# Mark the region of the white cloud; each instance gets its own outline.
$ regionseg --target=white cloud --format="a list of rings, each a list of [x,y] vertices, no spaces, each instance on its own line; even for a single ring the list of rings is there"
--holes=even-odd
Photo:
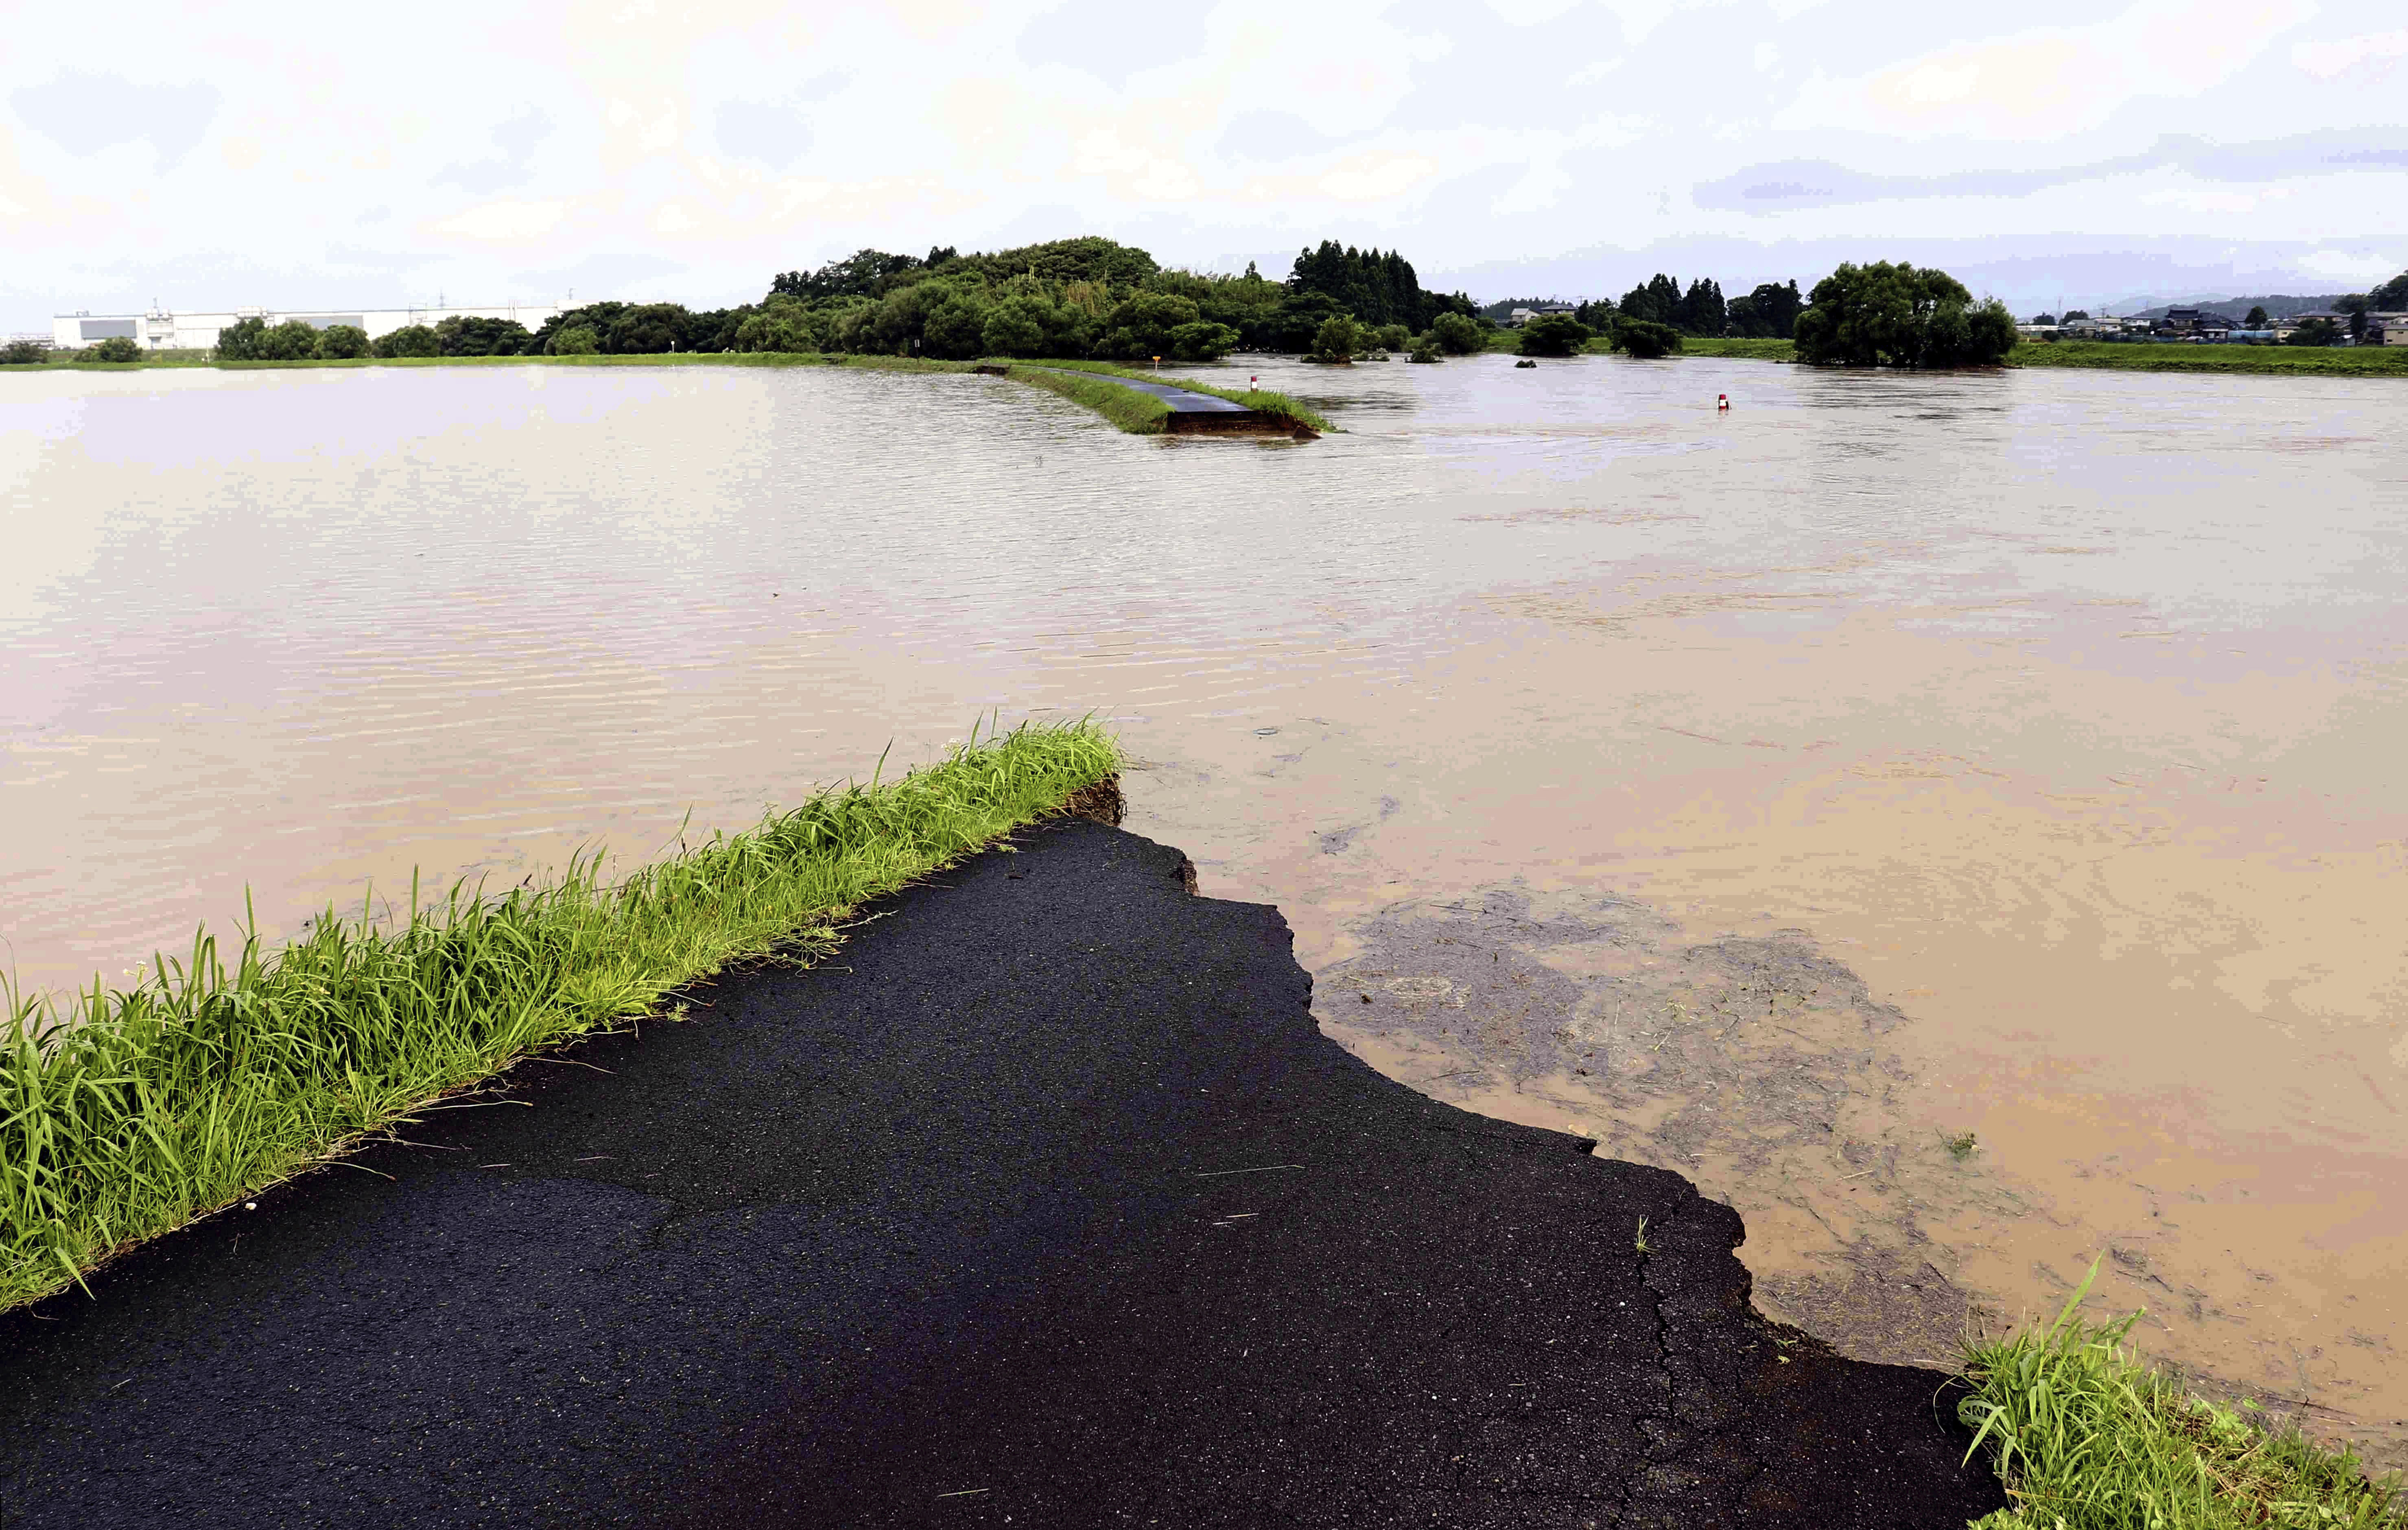
[[[2329,79],[2362,66],[2371,66],[2378,78],[2385,76],[2404,57],[2408,57],[2408,28],[2375,34],[2368,34],[2337,40],[2311,38],[2295,45],[2290,57],[2300,69],[2320,79]]]
[[[453,237],[498,243],[523,243],[552,233],[568,211],[568,203],[561,200],[525,201],[506,200],[484,204],[436,222],[432,227],[438,234]]]
[[[624,281],[719,303],[758,293],[768,275],[860,249],[978,248],[1092,231],[1141,243],[1170,264],[1285,249],[1322,238],[1399,246],[1426,273],[1668,238],[1791,239],[1985,238],[2047,228],[2065,246],[2108,250],[2166,231],[2344,251],[2396,246],[2408,132],[2390,95],[2408,49],[2397,0],[2105,0],[2111,13],[2057,28],[2028,19],[2076,11],[1928,11],[1904,29],[1894,0],[1337,0],[1275,11],[1240,0],[1135,11],[1108,0],[912,0],[796,6],[789,0],[420,0],[413,27],[446,39],[445,64],[394,96],[380,17],[287,0],[216,8],[122,0],[110,22],[172,65],[122,65],[145,96],[123,110],[89,109],[122,81],[60,79],[91,52],[89,11],[18,6],[0,59],[0,330],[31,327],[54,308],[390,300],[521,293],[538,274],[593,297]],[[1753,165],[1837,165],[1866,183],[2133,161],[2162,135],[2242,146],[2312,136],[2321,156],[2265,179],[2101,174],[2019,195],[1934,195],[1782,212],[1690,193]],[[373,225],[376,259],[324,257]]]
[[[2138,98],[2198,96],[2230,79],[2286,32],[2317,15],[2316,0],[2144,0],[2117,15],[2084,26],[2042,28],[1949,47],[1843,80],[1817,79],[1773,123],[1783,129],[1837,128],[1889,135],[1958,134],[2009,140],[2056,139],[2096,125]]]

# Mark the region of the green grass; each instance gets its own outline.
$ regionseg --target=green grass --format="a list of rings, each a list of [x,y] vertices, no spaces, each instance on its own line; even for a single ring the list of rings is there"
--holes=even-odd
[[[2186,1393],[2174,1380],[2136,1362],[2126,1349],[2134,1317],[2094,1326],[2075,1315],[2098,1268],[2046,1328],[1970,1346],[1963,1374],[1971,1394],[1959,1403],[1959,1417],[1977,1433],[1971,1452],[1988,1450],[2013,1506],[1976,1523],[1979,1530],[2214,1530],[2282,1525],[2397,1530],[2408,1518],[2395,1482],[2370,1483],[2351,1451],[2328,1449],[2300,1436],[2294,1425],[2275,1426]]]
[[[1011,379],[1051,392],[1096,411],[1125,433],[1146,435],[1165,433],[1171,410],[1168,403],[1151,394],[1124,387],[1102,376],[1074,375],[1015,365],[1008,373]]]
[[[767,957],[804,962],[833,951],[848,912],[1053,811],[1119,769],[1117,746],[1084,722],[1016,731],[957,747],[948,758],[896,780],[829,790],[745,833],[713,836],[614,883],[602,880],[598,857],[579,856],[558,879],[490,899],[465,886],[423,908],[414,883],[408,914],[342,919],[330,910],[287,945],[271,950],[250,933],[230,955],[203,931],[189,953],[127,991],[91,990],[62,1001],[9,990],[0,1067],[0,1310],[60,1291],[117,1253],[321,1163],[442,1095],[488,1078],[531,1053],[643,1016],[681,1012],[679,990],[738,961]]]
[[[1679,355],[1693,358],[1723,358],[1790,363],[1795,360],[1794,341],[1780,338],[1686,337]]]
[[[2408,347],[2320,348],[2272,346],[2160,344],[2144,342],[2028,341],[2018,345],[2008,358],[2008,365],[2026,367],[2052,366],[2174,372],[2408,377]]]
[[[1107,377],[1124,377],[1159,382],[1232,401],[1293,426],[1323,433],[1334,433],[1339,429],[1325,417],[1284,393],[1268,390],[1234,390],[1190,379],[1111,363],[1045,360],[1027,365],[1087,372]]]

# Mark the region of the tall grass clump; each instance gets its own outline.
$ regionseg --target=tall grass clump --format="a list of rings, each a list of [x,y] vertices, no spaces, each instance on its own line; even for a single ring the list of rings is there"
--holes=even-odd
[[[2090,1274],[2049,1326],[1969,1346],[1963,1379],[1971,1393],[1958,1405],[1959,1418],[1976,1433],[1970,1455],[1986,1447],[2014,1506],[1979,1521],[1974,1530],[2231,1530],[2243,1527],[2323,1527],[2396,1530],[2408,1522],[2395,1481],[2370,1482],[2352,1450],[2327,1448],[2304,1437],[2294,1424],[2272,1425],[2185,1392],[2172,1379],[2136,1362],[2127,1346],[2137,1315],[2094,1326],[2075,1311],[2098,1270]]]
[[[1062,395],[1098,413],[1123,432],[1132,434],[1163,434],[1172,410],[1168,403],[1152,394],[1125,387],[1101,376],[1078,375],[1025,366],[1011,366],[1009,377]]]
[[[1082,361],[1048,361],[1025,365],[1088,372],[1106,377],[1124,377],[1170,384],[1175,387],[1226,399],[1297,427],[1326,434],[1339,430],[1329,420],[1282,392],[1256,389],[1238,390],[1117,364]],[[1013,376],[1024,376],[1021,367],[1015,366]]]
[[[948,758],[895,780],[830,790],[743,833],[714,836],[614,883],[602,879],[598,859],[580,855],[555,882],[491,898],[460,884],[438,901],[382,919],[320,916],[294,941],[271,950],[251,931],[231,951],[201,932],[189,953],[127,992],[94,987],[64,1002],[10,990],[0,1072],[0,1309],[63,1289],[115,1253],[282,1180],[439,1095],[493,1075],[532,1051],[659,1009],[680,987],[744,957],[824,955],[851,908],[943,866],[1014,827],[1048,814],[1117,771],[1117,746],[1087,723],[1017,730],[958,746]]]

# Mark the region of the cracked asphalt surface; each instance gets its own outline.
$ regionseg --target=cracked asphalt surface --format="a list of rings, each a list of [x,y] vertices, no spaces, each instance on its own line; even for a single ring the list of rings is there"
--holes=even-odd
[[[0,1320],[0,1524],[896,1525],[1959,1526],[2002,1500],[1953,1426],[1937,1373],[1851,1362],[1752,1314],[1738,1217],[1670,1172],[1588,1157],[1575,1138],[1469,1115],[1383,1079],[1319,1033],[1278,911],[1188,895],[1180,853],[1096,823],[1064,820],[889,901],[828,965],[734,974],[703,992],[692,1021],[591,1041],[401,1127],[396,1137],[136,1252],[76,1294]]]

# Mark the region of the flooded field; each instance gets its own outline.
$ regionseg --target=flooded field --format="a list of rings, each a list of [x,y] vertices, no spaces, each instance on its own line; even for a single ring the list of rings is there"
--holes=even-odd
[[[706,367],[0,377],[0,510],[11,576],[0,592],[0,933],[22,983],[113,981],[207,921],[287,932],[317,907],[469,872],[500,886],[599,841],[629,860],[893,756],[924,759],[980,717],[1096,711],[1137,754],[1130,827],[1189,851],[1210,894],[1278,902],[1296,927],[1324,1028],[1391,1075],[1458,1104],[1598,1136],[1609,1152],[1676,1166],[1744,1213],[1761,1305],[1867,1357],[1946,1362],[1964,1323],[2052,1308],[2097,1258],[2100,1311],[2146,1308],[2149,1350],[2408,1462],[2408,394],[2387,381],[2044,373],[1930,378],[1830,376],[1764,364],[1589,359],[1517,372],[1502,356],[1431,366],[1240,365],[1336,418],[1347,433],[1306,444],[1123,437],[1065,400],[999,379]]]

